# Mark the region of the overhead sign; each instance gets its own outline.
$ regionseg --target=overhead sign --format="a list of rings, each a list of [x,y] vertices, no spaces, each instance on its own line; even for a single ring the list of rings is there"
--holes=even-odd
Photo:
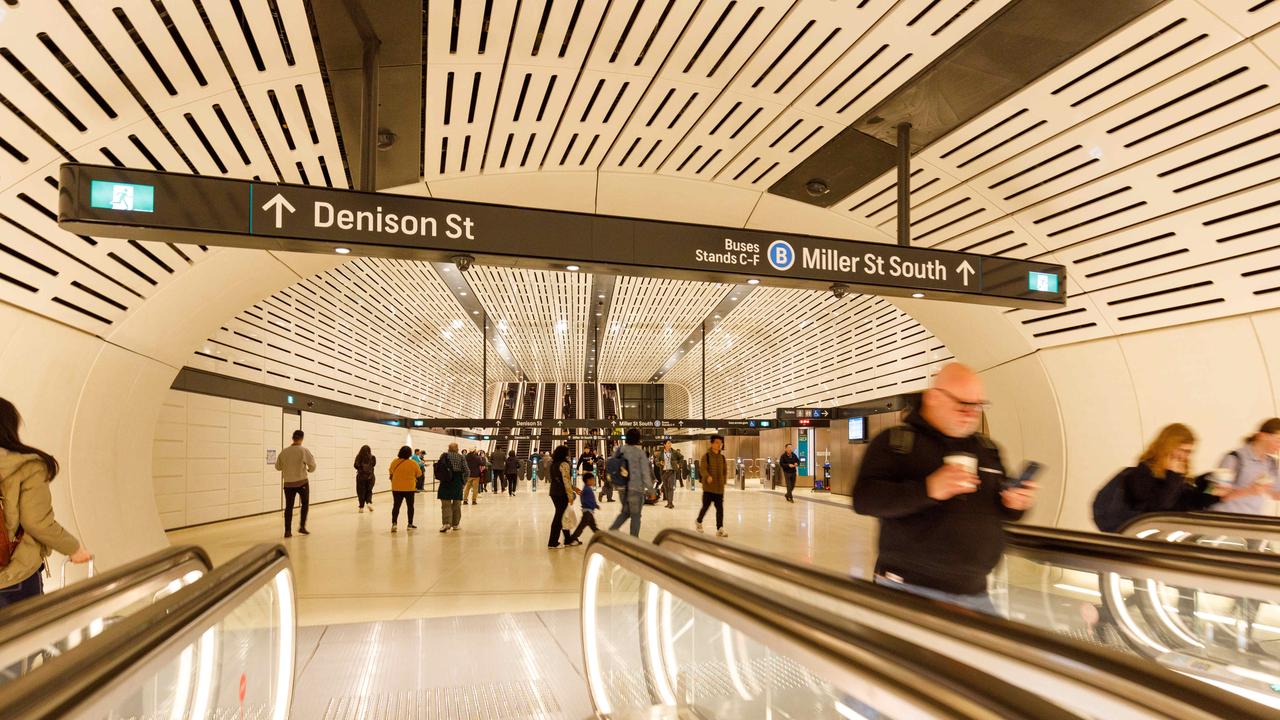
[[[492,418],[488,419],[430,418],[416,418],[409,421],[410,427],[441,428],[501,428],[539,430],[562,430],[567,431],[585,429],[665,428],[670,431],[677,431],[689,428],[729,428],[768,429],[784,426],[776,419],[691,419],[635,420],[538,419],[529,420]],[[401,421],[389,421],[398,425]]]
[[[1056,264],[881,243],[455,201],[67,163],[61,168],[59,225],[79,234],[290,251],[331,253],[342,247],[357,255],[444,261],[461,252],[475,257],[480,264],[563,269],[572,264],[593,272],[734,282],[756,279],[777,286],[824,289],[839,282],[854,292],[963,301],[1018,307],[1051,307],[1065,304],[1065,268]]]
[[[795,408],[777,408],[776,413],[777,419],[794,419],[805,418],[823,420],[827,420],[837,417],[839,412],[839,408],[825,407],[799,407]]]

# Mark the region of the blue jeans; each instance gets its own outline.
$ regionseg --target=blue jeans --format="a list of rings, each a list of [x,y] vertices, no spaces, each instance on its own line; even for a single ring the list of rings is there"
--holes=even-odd
[[[43,595],[43,583],[41,574],[43,570],[43,566],[38,570],[25,580],[7,587],[0,588],[0,608],[4,608],[19,601]]]
[[[999,612],[989,594],[983,593],[969,595],[944,592],[933,588],[899,582],[878,575],[874,577],[876,584],[927,598],[941,601],[953,605],[973,610],[997,617],[1004,617],[1003,613]]]
[[[643,489],[634,489],[628,486],[624,494],[622,506],[619,514],[610,527],[611,530],[618,530],[629,517],[630,521],[629,533],[634,537],[638,537],[641,525],[641,516],[645,498]]]

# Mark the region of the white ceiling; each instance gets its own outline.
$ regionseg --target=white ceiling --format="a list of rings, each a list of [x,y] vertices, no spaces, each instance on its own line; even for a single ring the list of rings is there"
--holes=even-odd
[[[896,218],[890,174],[821,211],[767,195],[763,190],[1004,5],[1004,0],[566,0],[457,3],[427,2],[424,180],[409,191],[436,196],[788,230],[796,216],[843,236],[889,241]],[[1280,197],[1280,1],[1170,0],[915,156],[912,235],[920,245],[1059,261],[1068,267],[1070,299],[1065,309],[1006,313],[1032,347],[1047,347],[1272,308],[1280,297],[1280,238],[1272,216]],[[55,226],[57,164],[68,160],[347,187],[348,179],[305,6],[301,0],[244,0],[242,18],[230,3],[183,0],[24,0],[0,13],[0,299],[100,336],[210,253],[190,245],[75,237]],[[466,322],[448,344],[441,333],[465,313],[429,265],[359,259],[249,307],[216,332],[195,365],[409,413],[478,410],[479,331]],[[921,358],[932,364],[950,355],[924,329],[881,299],[846,298],[832,315],[825,294],[759,287],[713,332],[708,347],[708,412],[747,415],[784,402],[861,399],[917,386]],[[482,268],[467,276],[522,370],[537,382],[581,380],[593,294],[589,275]],[[729,285],[621,277],[601,331],[600,380],[647,381],[729,291]],[[281,343],[264,354],[237,332],[282,333]],[[665,380],[693,383],[693,359],[685,358]],[[508,377],[503,363],[490,361],[491,380]]]

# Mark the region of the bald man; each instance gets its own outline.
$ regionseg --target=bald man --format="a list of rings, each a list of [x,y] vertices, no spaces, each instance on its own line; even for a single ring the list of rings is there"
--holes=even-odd
[[[854,490],[853,501],[855,512],[880,518],[879,554],[875,570],[877,583],[988,613],[998,614],[987,591],[987,577],[1004,552],[1003,522],[1018,520],[1034,501],[1034,483],[1015,489],[1003,489],[1006,474],[997,446],[978,431],[986,402],[983,381],[969,368],[955,362],[944,367],[923,394],[921,406],[909,414],[904,424],[879,434],[867,448]]]

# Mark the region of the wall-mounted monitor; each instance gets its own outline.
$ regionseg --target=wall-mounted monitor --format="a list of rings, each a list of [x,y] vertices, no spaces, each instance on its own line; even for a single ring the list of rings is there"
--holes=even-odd
[[[848,439],[850,443],[863,443],[868,442],[867,433],[867,418],[865,417],[854,417],[848,419]]]

